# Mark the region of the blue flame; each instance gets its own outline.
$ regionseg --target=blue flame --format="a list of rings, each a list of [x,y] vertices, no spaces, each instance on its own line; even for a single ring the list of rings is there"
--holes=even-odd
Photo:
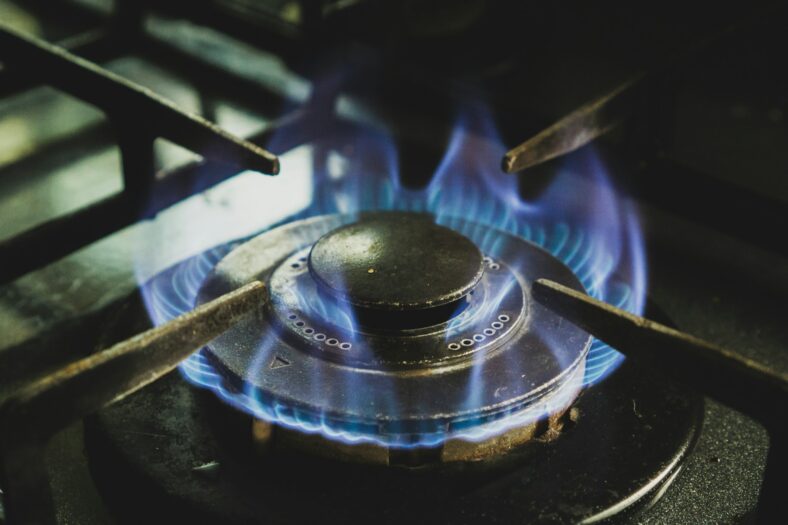
[[[454,130],[443,159],[426,189],[412,190],[401,184],[396,151],[387,133],[376,130],[316,148],[309,187],[303,190],[311,193],[311,202],[302,212],[282,217],[280,223],[327,213],[355,214],[364,211],[395,210],[433,213],[438,223],[454,228],[473,239],[484,253],[495,254],[500,238],[492,228],[509,232],[544,248],[568,266],[592,296],[634,313],[642,313],[645,295],[645,262],[637,217],[631,205],[621,200],[616,194],[598,157],[589,148],[561,168],[550,186],[537,201],[526,201],[519,196],[516,177],[499,172],[498,166],[505,150],[487,113],[481,105],[464,113]],[[227,403],[268,421],[350,443],[370,442],[393,446],[434,446],[449,438],[479,440],[528,422],[570,402],[577,390],[570,389],[536,408],[502,416],[498,420],[480,425],[469,424],[446,432],[421,435],[404,442],[376,435],[374,430],[347,426],[262,399],[251,389],[237,389],[220,374],[203,350],[189,357],[179,369],[191,383],[214,390]],[[226,242],[186,260],[141,285],[152,321],[158,325],[192,309],[200,286],[213,266],[244,239]],[[601,380],[622,361],[622,355],[596,339],[591,345],[578,389]],[[483,372],[479,366],[471,382],[484,381]],[[262,341],[259,353],[261,360],[270,341]],[[291,177],[285,162],[282,177]],[[469,399],[473,394],[473,385],[469,385]],[[353,318],[341,321],[353,325]]]

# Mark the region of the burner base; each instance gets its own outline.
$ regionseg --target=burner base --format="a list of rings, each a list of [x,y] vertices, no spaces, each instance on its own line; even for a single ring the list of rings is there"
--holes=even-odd
[[[328,508],[343,523],[414,521],[455,523],[533,521],[549,516],[552,523],[573,523],[590,519],[628,515],[653,503],[676,476],[701,427],[703,400],[625,362],[611,377],[585,392],[575,406],[577,420],[553,442],[534,440],[501,458],[469,465],[448,465],[435,469],[404,469],[336,463],[300,454],[276,453],[263,462],[249,460],[254,454],[247,416],[218,406],[213,395],[191,387],[175,373],[107,409],[88,422],[86,439],[92,470],[105,496],[129,523],[150,518],[142,515],[155,503],[162,519],[231,523],[313,523],[323,519]]]

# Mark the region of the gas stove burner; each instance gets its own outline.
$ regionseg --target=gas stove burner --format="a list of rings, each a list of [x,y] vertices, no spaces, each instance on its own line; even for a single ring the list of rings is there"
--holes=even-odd
[[[230,389],[245,390],[255,401],[255,415],[265,420],[270,412],[294,421],[318,421],[337,436],[353,435],[353,441],[382,446],[384,450],[442,445],[441,461],[476,459],[506,450],[534,436],[535,425],[543,420],[554,426],[580,391],[590,336],[535,303],[530,296],[530,283],[542,276],[582,291],[581,284],[569,269],[544,250],[516,236],[462,220],[452,222],[453,229],[435,224],[428,215],[389,212],[362,215],[355,223],[350,216],[323,216],[290,223],[255,237],[227,254],[206,278],[197,300],[204,303],[256,278],[268,283],[269,302],[208,346],[208,356],[222,372]],[[491,247],[483,255],[479,245]],[[378,461],[390,462],[386,453]]]
[[[232,332],[191,357],[182,369],[185,376],[210,390],[197,389],[173,374],[108,407],[86,423],[86,445],[93,475],[106,495],[134,523],[150,517],[139,501],[157,501],[157,515],[176,521],[239,523],[316,523],[332,507],[344,523],[399,523],[419,517],[425,522],[593,522],[627,516],[653,503],[674,479],[699,433],[703,412],[702,399],[627,361],[605,380],[577,395],[586,365],[593,368],[586,335],[570,329],[531,301],[529,283],[542,275],[579,288],[571,272],[549,254],[521,239],[466,220],[443,220],[450,230],[435,225],[427,216],[377,214],[358,217],[332,215],[291,222],[245,242],[220,246],[167,270],[152,281],[161,315],[191,309],[199,282],[201,301],[259,277],[270,287],[269,299]],[[410,220],[461,247],[460,233],[479,249],[483,268],[478,280],[470,270],[442,290],[445,301],[413,302],[408,307],[418,312],[450,305],[430,326],[393,327],[382,321],[401,309],[357,299],[340,285],[321,284],[311,273],[327,271],[319,263],[310,268],[310,250],[317,244],[392,230],[406,238],[411,229],[380,228],[379,219],[387,226]],[[132,300],[107,328],[107,337],[140,332],[141,306]],[[439,242],[421,249],[418,265],[428,266],[440,256]],[[387,276],[383,262],[365,260],[358,268]],[[460,333],[484,334],[485,327],[498,331],[480,342]],[[442,414],[439,409],[459,400],[461,404]],[[354,504],[336,506],[352,493]],[[468,289],[452,297],[446,290],[464,288]],[[359,319],[372,310],[372,323]],[[334,251],[350,257],[350,250]]]

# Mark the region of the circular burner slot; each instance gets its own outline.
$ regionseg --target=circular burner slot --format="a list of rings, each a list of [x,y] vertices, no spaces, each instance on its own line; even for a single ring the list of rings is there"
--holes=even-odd
[[[390,320],[397,312],[378,311],[374,313],[329,296],[313,278],[311,273],[305,266],[295,272],[291,270],[291,263],[303,258],[310,248],[306,247],[280,262],[270,276],[271,302],[272,312],[287,336],[296,339],[296,344],[315,353],[320,357],[369,368],[439,366],[445,361],[467,358],[472,354],[497,347],[514,334],[526,316],[524,291],[514,271],[502,263],[498,272],[484,272],[473,291],[462,298],[463,304],[460,312],[449,315],[441,315],[442,307],[404,312],[413,316],[435,315],[419,322],[422,326],[403,328]],[[387,324],[373,325],[365,315],[381,315],[388,319]],[[503,328],[493,330],[490,323]],[[506,324],[497,319],[507,319]]]

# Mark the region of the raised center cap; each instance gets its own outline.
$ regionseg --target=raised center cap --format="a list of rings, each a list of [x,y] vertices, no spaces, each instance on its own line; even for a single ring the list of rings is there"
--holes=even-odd
[[[310,252],[309,267],[313,278],[332,296],[360,307],[387,310],[415,310],[442,306],[462,298],[476,285],[483,273],[482,254],[472,241],[451,229],[435,224],[429,216],[394,212],[377,214],[329,232],[317,241]]]

